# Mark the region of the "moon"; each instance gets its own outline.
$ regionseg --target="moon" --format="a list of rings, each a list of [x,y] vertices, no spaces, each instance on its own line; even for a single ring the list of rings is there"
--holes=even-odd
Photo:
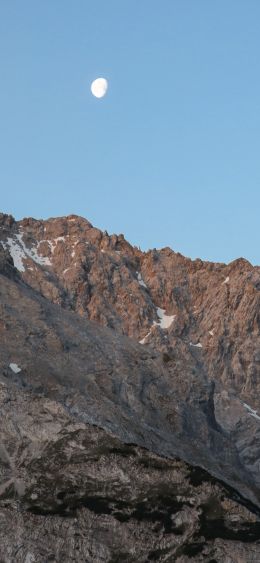
[[[104,97],[107,91],[108,87],[108,81],[104,78],[101,77],[96,79],[91,83],[91,91],[94,97],[95,96],[96,98],[100,98]]]

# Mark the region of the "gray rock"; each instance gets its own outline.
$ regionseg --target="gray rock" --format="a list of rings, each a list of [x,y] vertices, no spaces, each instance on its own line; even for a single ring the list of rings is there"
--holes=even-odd
[[[71,289],[62,285],[58,266],[55,272],[50,265],[34,263],[33,258],[24,258],[25,271],[16,272],[6,242],[20,232],[19,227],[9,216],[0,216],[0,561],[259,561],[259,431],[260,431],[256,397],[253,396],[253,380],[258,376],[258,305],[256,270],[246,263],[236,263],[226,272],[224,265],[191,264],[187,273],[187,262],[167,249],[142,257],[122,237],[107,237],[85,221],[75,218],[77,237],[80,232],[93,245],[93,259],[97,266],[97,244],[111,254],[106,263],[113,272],[116,288],[135,277],[136,300],[142,291],[143,320],[136,321],[135,312],[130,325],[119,311],[124,293],[119,293],[119,301],[113,304],[110,274],[102,292],[99,284],[97,292],[107,304],[102,308],[103,301],[83,305],[88,293],[91,297],[94,280],[83,265],[82,279],[75,269],[75,280],[82,284],[83,294],[77,285],[74,308]],[[196,345],[203,339],[199,332],[212,326],[212,305],[206,300],[210,321],[205,313],[195,325],[189,312],[195,285],[200,283],[195,299],[201,299],[203,283],[196,278],[197,272],[204,268],[201,279],[212,271],[223,279],[223,272],[235,275],[237,280],[243,275],[246,297],[242,297],[244,316],[240,314],[235,323],[231,313],[241,290],[234,288],[233,305],[222,305],[232,301],[219,292],[215,306],[216,320],[226,310],[225,339],[219,333],[217,343],[205,350]],[[147,340],[148,346],[121,334],[140,329],[138,339],[153,320],[158,305],[168,305],[158,301],[164,297],[166,301],[171,292],[180,308],[176,323],[166,330],[156,321]],[[44,245],[44,228],[54,229],[55,240],[63,235],[70,219],[39,222],[29,219],[22,223],[27,238],[23,238],[32,249],[37,235]],[[247,335],[248,361],[246,347],[241,351],[233,339],[237,330],[240,343],[243,329]],[[136,269],[141,260],[146,288],[136,280]],[[173,274],[172,259],[178,265],[179,286],[176,285],[177,274]],[[88,320],[90,310],[96,311],[96,322]],[[110,324],[107,319],[114,319],[115,331],[102,325]],[[245,368],[230,368],[247,362],[248,373],[245,377]],[[65,249],[58,254],[60,265],[65,260]],[[241,373],[232,386],[232,373]],[[176,276],[174,288],[169,275]]]

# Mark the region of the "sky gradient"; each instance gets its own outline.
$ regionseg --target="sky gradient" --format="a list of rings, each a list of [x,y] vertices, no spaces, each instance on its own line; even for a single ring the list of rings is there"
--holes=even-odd
[[[255,264],[260,264],[259,225],[260,193],[260,167],[259,152],[260,130],[260,1],[251,0],[127,0],[0,0],[0,179],[1,211],[13,214],[17,219],[28,216],[45,218],[75,213],[88,218],[93,224],[109,232],[124,233],[128,240],[144,249],[167,246],[188,256],[224,262],[243,256]],[[105,98],[95,100],[90,91],[90,83],[100,75],[109,80],[109,89]]]

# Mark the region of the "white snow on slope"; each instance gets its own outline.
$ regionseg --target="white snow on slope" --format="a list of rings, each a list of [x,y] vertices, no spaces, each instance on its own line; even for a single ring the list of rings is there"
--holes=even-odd
[[[21,372],[21,368],[19,368],[19,366],[15,363],[10,363],[9,366],[12,371],[16,374],[20,372]]]
[[[150,335],[152,331],[149,331],[149,332],[143,339],[138,342],[141,344],[145,344],[146,340]]]
[[[202,344],[199,342],[196,344],[195,344],[191,342],[190,341],[190,346],[200,348],[202,348]]]
[[[243,402],[243,406],[248,410],[248,414],[253,417],[259,420],[260,420],[260,416],[257,415],[257,410],[252,409],[248,404],[244,403]]]
[[[222,283],[222,286],[224,284],[228,284],[230,279],[228,275],[226,278]]]
[[[22,238],[22,234],[18,234],[20,235],[16,235],[16,236],[25,255],[25,257],[29,257],[30,258],[35,262],[40,265],[51,265],[50,259],[47,257],[43,257],[37,254],[37,246],[34,246],[30,249],[26,247],[24,243]]]
[[[177,315],[167,315],[165,314],[165,310],[158,307],[157,308],[157,315],[160,320],[156,324],[155,320],[154,323],[155,325],[159,325],[162,329],[166,329],[170,327],[172,323],[176,316]]]
[[[41,242],[45,243],[43,242],[47,242],[50,248],[51,252],[52,253],[53,253],[55,249],[55,245],[54,244],[51,240],[45,239],[41,241]]]
[[[49,246],[51,250],[51,253],[53,253],[56,247],[58,242],[61,241],[61,242],[65,242],[65,238],[63,235],[52,240],[48,239],[44,239],[41,241],[39,242],[44,243],[48,243]]]
[[[72,250],[71,255],[72,258],[74,258],[76,254],[75,247],[83,243],[83,241],[76,240],[71,246]],[[89,245],[90,243],[88,241],[84,241],[86,245]],[[101,252],[104,252],[102,249]]]
[[[2,240],[2,246],[6,249],[8,249],[13,259],[14,265],[20,272],[24,272],[25,270],[24,266],[23,265],[23,259],[27,257],[26,256],[23,251],[19,244],[12,239],[8,238],[6,243],[5,244]]]
[[[137,277],[139,284],[140,285],[146,288],[147,288],[147,286],[143,280],[140,272],[137,271],[137,273],[136,271]]]
[[[165,310],[158,307],[156,310],[157,310],[157,316],[158,316],[160,320],[158,322],[154,321],[153,322],[153,326],[160,326],[160,328],[164,330],[168,329],[171,325],[176,316],[177,315],[167,315],[165,314]],[[147,335],[140,341],[138,342],[141,344],[145,344],[146,340],[150,335],[152,331],[152,328]]]
[[[29,258],[39,265],[52,265],[48,257],[43,257],[37,254],[37,246],[34,246],[30,249],[26,247],[24,243],[22,238],[22,234],[15,234],[15,238],[8,237],[6,243],[2,242],[2,246],[6,249],[8,249],[13,259],[14,265],[20,272],[24,272],[25,268],[23,262],[24,259]]]

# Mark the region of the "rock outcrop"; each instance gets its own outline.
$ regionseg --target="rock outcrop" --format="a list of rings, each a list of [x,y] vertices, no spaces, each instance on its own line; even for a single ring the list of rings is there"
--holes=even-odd
[[[168,249],[143,253],[125,241],[124,237],[101,232],[84,219],[74,216],[44,221],[27,219],[16,223],[11,216],[0,215],[0,390],[1,412],[0,447],[0,560],[4,562],[81,561],[219,561],[258,561],[260,557],[260,478],[259,474],[260,436],[259,364],[260,360],[259,303],[260,269],[241,259],[227,265],[192,261]]]

